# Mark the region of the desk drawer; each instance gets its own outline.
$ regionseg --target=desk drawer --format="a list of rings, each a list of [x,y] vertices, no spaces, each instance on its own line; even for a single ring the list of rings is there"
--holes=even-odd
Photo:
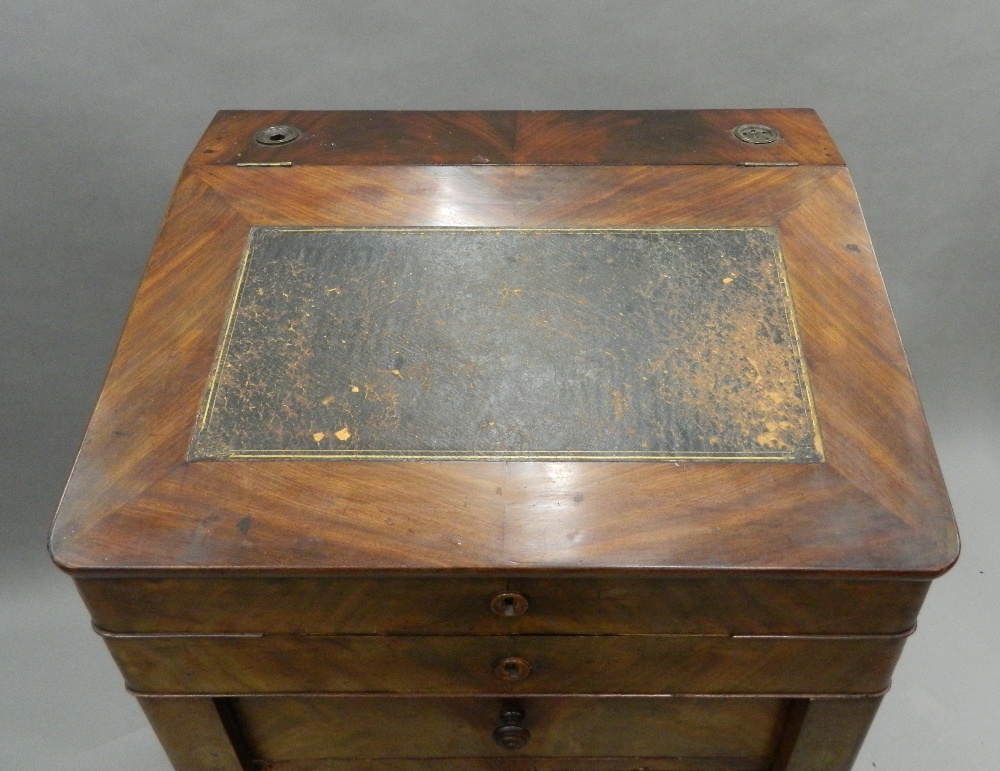
[[[229,700],[243,739],[254,758],[288,768],[326,768],[319,761],[331,761],[330,769],[367,768],[346,763],[342,759],[495,758],[489,766],[458,765],[454,768],[499,768],[500,758],[599,758],[587,768],[637,768],[636,764],[620,766],[614,758],[673,758],[675,765],[642,762],[641,768],[723,768],[768,769],[789,710],[786,699],[664,698],[529,698],[512,701],[490,698],[419,698],[341,697],[312,698],[261,697]],[[508,728],[507,747],[500,745],[502,726]],[[577,768],[581,767],[541,764],[539,768]],[[399,769],[422,767],[402,764]]]
[[[106,635],[106,640],[131,689],[138,693],[219,695],[261,693],[530,694],[874,694],[886,689],[905,636],[838,637],[582,636],[444,637],[426,636],[238,636],[222,637],[192,636]]]
[[[407,634],[894,634],[912,628],[929,583],[920,581],[835,580],[818,578],[756,577],[731,575],[691,577],[470,578],[453,576],[430,577],[184,578],[80,579],[77,583],[97,625],[108,631],[134,633]],[[525,602],[506,606],[502,602],[518,594]]]

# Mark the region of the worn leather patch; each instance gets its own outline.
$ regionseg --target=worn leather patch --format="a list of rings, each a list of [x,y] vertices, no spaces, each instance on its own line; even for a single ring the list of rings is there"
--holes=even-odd
[[[767,228],[663,229],[302,228],[253,228],[189,455],[192,460],[245,458],[749,460],[815,462],[823,457],[776,232]]]

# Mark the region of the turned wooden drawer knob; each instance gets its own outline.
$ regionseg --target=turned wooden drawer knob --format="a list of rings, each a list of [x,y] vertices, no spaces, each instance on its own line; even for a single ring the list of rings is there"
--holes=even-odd
[[[531,667],[528,661],[522,658],[512,656],[503,658],[497,661],[494,666],[494,673],[499,679],[507,681],[518,681],[526,679],[531,674]]]
[[[491,601],[490,606],[492,611],[498,616],[513,617],[523,615],[528,609],[528,600],[522,595],[517,593],[505,592],[496,595]]]
[[[527,744],[530,738],[530,731],[520,724],[524,717],[524,713],[518,710],[508,710],[501,713],[500,717],[501,725],[493,731],[493,739],[499,746],[512,750],[521,749]]]

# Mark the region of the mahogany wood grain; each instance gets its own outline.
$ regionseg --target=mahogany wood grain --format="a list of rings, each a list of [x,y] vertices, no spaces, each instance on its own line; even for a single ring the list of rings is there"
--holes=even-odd
[[[271,169],[216,168],[189,171],[180,184],[54,526],[51,548],[58,563],[70,572],[185,569],[259,571],[613,569],[817,571],[931,577],[945,570],[957,555],[957,532],[847,171],[833,167],[758,169],[727,167],[532,167],[464,169],[435,182],[435,169],[406,167]],[[613,225],[763,225],[778,228],[826,451],[826,463],[416,463],[267,461],[187,462],[184,454],[211,364],[234,276],[254,210],[261,224],[376,224]],[[366,189],[349,180],[366,176]],[[164,317],[162,307],[184,308]]]
[[[293,760],[308,761],[341,758],[417,758],[598,757],[629,756],[738,759],[763,768],[774,755],[790,702],[781,699],[657,698],[530,698],[512,702],[489,698],[411,698],[389,699],[369,696],[338,698],[247,698],[233,700],[241,729],[256,758],[274,762]],[[493,742],[492,733],[499,724],[499,715],[513,704],[525,715],[521,723],[531,732],[527,744],[521,750],[507,750]]]
[[[849,771],[852,767],[881,701],[881,696],[864,698],[803,700],[794,703],[773,771]]]
[[[625,111],[560,111],[424,112],[354,111],[350,112],[224,111],[217,116],[190,157],[189,165],[231,165],[237,163],[284,163],[315,165],[597,165],[787,163],[842,166],[843,160],[815,112],[807,109],[777,110]],[[778,129],[782,139],[772,144],[754,145],[739,141],[731,132],[745,123],[763,123]],[[291,124],[303,132],[300,138],[289,144],[266,146],[253,141],[256,131],[277,124]]]
[[[490,769],[565,771],[634,771],[637,767],[652,771],[803,771],[848,771],[882,697],[792,700],[785,719],[785,702],[765,699],[602,699],[596,702],[528,697],[517,704],[531,713],[533,722],[546,723],[543,734],[565,743],[575,735],[591,742],[608,742],[608,712],[613,719],[652,724],[659,730],[646,736],[654,742],[682,745],[689,757],[605,757],[537,758],[535,745],[527,757],[435,758],[435,767],[449,771],[484,771]],[[288,771],[371,771],[384,768],[394,771],[418,771],[426,767],[426,760],[385,758],[394,741],[412,755],[413,737],[445,737],[459,732],[466,742],[480,741],[487,727],[472,724],[478,715],[485,724],[509,702],[486,699],[425,699],[261,697],[219,701],[207,698],[138,698],[177,771],[243,771],[251,765],[240,762],[231,740],[244,744],[251,755],[263,756],[262,747],[295,759],[267,760],[266,768]],[[767,751],[765,757],[690,757],[692,753],[704,753],[706,746],[725,746],[731,753],[736,743],[742,752]],[[315,748],[345,747],[352,753],[375,749],[376,759],[315,757]],[[224,727],[219,707],[232,712],[238,723],[236,737]],[[356,726],[354,731],[336,731],[330,726],[332,719],[342,726],[345,720]],[[770,740],[765,742],[768,716],[773,717]],[[611,734],[611,741],[629,734],[625,731]],[[565,721],[558,732],[552,729],[559,719]],[[734,724],[743,728],[737,736],[732,733]],[[739,720],[731,721],[733,711],[740,711]],[[589,723],[600,718],[598,731]],[[777,745],[776,725],[782,734]]]
[[[254,225],[394,226],[591,227],[637,226],[757,226],[771,222],[839,170],[835,167],[796,167],[741,168],[708,166],[581,166],[469,167],[465,166],[333,167],[304,166],[289,168],[198,168],[190,172],[224,197]]]
[[[769,758],[765,763],[755,759],[719,758],[649,758],[631,757],[609,758],[471,758],[434,760],[433,771],[772,771]],[[428,771],[427,760],[387,759],[370,760],[350,759],[340,760],[281,761],[264,765],[265,771]]]
[[[182,771],[289,771],[457,770],[588,771],[845,771],[850,768],[929,584],[957,559],[959,534],[849,173],[824,126],[810,109],[604,112],[221,112],[215,117],[182,172],[53,526],[50,547],[55,562],[71,575],[175,766]],[[821,462],[600,462],[256,460],[188,461],[188,449],[253,226],[575,228],[770,228],[777,236],[823,452]],[[498,705],[530,707],[531,752],[502,750],[490,741]],[[742,123],[771,124],[782,138],[773,144],[747,145],[732,133]],[[295,142],[268,147],[253,141],[258,129],[284,122],[302,130]],[[489,600],[503,591],[524,595],[529,610],[516,618],[491,613]],[[521,681],[499,680],[493,668],[505,656],[525,659],[532,673]]]
[[[362,636],[240,635],[228,636],[182,635],[170,636],[105,634],[105,640],[132,691],[145,694],[212,695],[302,692],[331,693],[471,694],[870,694],[884,692],[907,636],[809,636],[741,637],[683,635],[577,636],[422,636],[384,635]],[[530,675],[520,680],[501,679],[494,672],[498,661],[515,656],[530,664]]]
[[[239,757],[221,717],[216,701],[209,698],[195,698],[169,699],[139,697],[138,701],[176,771],[248,771]]]
[[[188,577],[184,578],[84,579],[77,584],[97,627],[109,632],[157,633],[388,634],[661,634],[682,633],[723,634],[894,634],[912,629],[929,584],[921,581],[847,581],[793,578],[714,576],[662,578],[650,577],[537,578],[533,576],[482,578],[389,575],[360,577],[252,578]],[[507,591],[519,592],[529,600],[528,610],[518,617],[499,617],[489,609],[491,598]]]

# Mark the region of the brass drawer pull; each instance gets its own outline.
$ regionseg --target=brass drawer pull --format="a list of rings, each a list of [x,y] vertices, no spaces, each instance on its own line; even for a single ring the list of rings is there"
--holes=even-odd
[[[531,673],[531,667],[528,661],[522,658],[513,656],[503,658],[497,661],[494,666],[494,673],[499,679],[507,681],[520,681],[526,679]]]
[[[516,593],[507,592],[498,594],[491,600],[490,608],[497,616],[514,617],[522,615],[527,611],[529,606],[528,601],[523,595]]]
[[[510,750],[522,749],[528,742],[530,738],[530,731],[520,724],[524,717],[524,713],[518,710],[506,710],[500,714],[501,725],[494,730],[492,735],[495,742],[500,746]]]

